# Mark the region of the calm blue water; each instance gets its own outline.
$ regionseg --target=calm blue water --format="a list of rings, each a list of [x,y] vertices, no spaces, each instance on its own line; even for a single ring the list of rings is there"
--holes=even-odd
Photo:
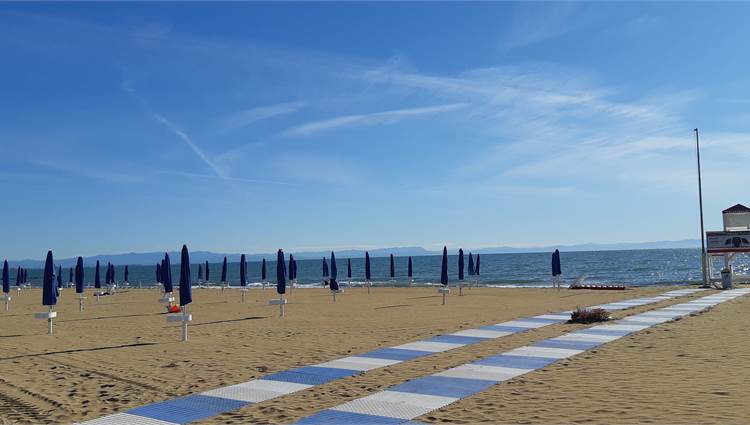
[[[564,282],[570,282],[585,273],[587,283],[623,283],[634,286],[654,284],[682,284],[699,282],[701,278],[700,263],[700,251],[696,249],[667,249],[661,250],[598,251],[588,252],[562,252],[561,257]],[[481,255],[481,284],[497,286],[550,286],[550,267],[551,255],[547,253],[524,253],[520,254],[491,254]],[[415,283],[428,284],[440,281],[441,256],[412,257]],[[321,260],[298,260],[298,284],[313,286],[321,283]],[[155,279],[155,266],[141,266],[133,265],[129,267],[131,284],[152,285]],[[372,258],[372,274],[374,282],[388,282],[389,258]],[[407,284],[407,261],[406,257],[396,257],[396,284]],[[352,265],[353,284],[361,284],[364,279],[364,258],[351,259]],[[252,262],[248,264],[248,278],[252,285],[260,285],[260,263]],[[449,267],[451,284],[457,284],[457,256],[449,256]],[[239,263],[230,263],[229,268],[229,281],[235,286],[239,281]],[[337,262],[340,282],[346,282],[347,260],[338,258]],[[220,279],[221,264],[210,264],[212,283]],[[29,270],[29,278],[34,286],[41,282],[41,270]],[[269,280],[275,281],[275,261],[268,261],[267,266]],[[93,267],[85,267],[85,279],[87,283],[93,282],[94,274]],[[750,264],[746,261],[735,266],[737,271],[747,274]],[[179,278],[179,265],[173,265],[172,274],[176,285]],[[117,281],[122,282],[124,266],[116,266]],[[197,281],[197,265],[193,265],[191,274],[193,281]],[[63,283],[68,281],[68,270],[63,270]],[[102,268],[102,281],[104,277],[104,268]]]

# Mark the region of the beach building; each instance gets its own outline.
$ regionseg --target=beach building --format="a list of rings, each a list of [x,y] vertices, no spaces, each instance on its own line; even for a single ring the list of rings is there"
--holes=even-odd
[[[712,281],[720,281],[719,273],[715,273],[715,260],[720,258],[723,262],[722,272],[734,281],[750,282],[750,274],[734,266],[738,255],[750,255],[750,208],[739,203],[722,211],[723,221],[723,231],[706,231],[709,274]]]

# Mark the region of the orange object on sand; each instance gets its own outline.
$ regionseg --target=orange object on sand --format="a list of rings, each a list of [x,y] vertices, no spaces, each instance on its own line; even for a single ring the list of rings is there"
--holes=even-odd
[[[174,305],[170,308],[169,309],[169,313],[179,313],[181,310],[179,306],[175,305]]]

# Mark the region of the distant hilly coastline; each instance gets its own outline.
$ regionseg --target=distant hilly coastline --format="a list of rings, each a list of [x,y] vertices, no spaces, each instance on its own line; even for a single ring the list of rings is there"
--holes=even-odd
[[[619,250],[697,248],[701,245],[698,239],[685,239],[676,241],[661,241],[637,243],[589,244],[532,247],[519,248],[506,246],[471,249],[472,253],[489,254],[520,253],[548,252],[558,249],[562,251],[596,251]],[[85,264],[91,264],[97,261],[104,263],[110,262],[116,265],[148,265],[155,264],[163,258],[164,252],[127,253],[84,257]],[[401,257],[406,256],[416,256],[441,255],[441,251],[431,251],[421,247],[393,247],[368,250],[372,257],[386,257],[391,254]],[[235,253],[216,253],[208,251],[191,251],[190,256],[193,263],[205,262],[214,263],[222,262],[225,255],[230,262],[238,262],[241,254]],[[297,259],[317,259],[330,255],[330,251],[308,251],[304,252],[292,252]],[[9,261],[10,267],[42,268],[43,260],[27,260]],[[365,250],[350,249],[336,251],[338,258],[356,258],[364,256]],[[276,253],[245,254],[248,261],[260,261],[264,258],[274,260]],[[71,267],[75,265],[75,258],[65,258],[55,262],[64,267]],[[171,258],[177,260],[179,256],[178,251],[169,252]]]

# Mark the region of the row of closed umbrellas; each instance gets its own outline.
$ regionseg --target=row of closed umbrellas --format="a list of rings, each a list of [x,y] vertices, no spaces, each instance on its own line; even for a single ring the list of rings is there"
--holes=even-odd
[[[62,283],[62,267],[58,266],[56,274],[52,250],[47,252],[43,277],[43,305],[48,306],[56,305]],[[192,302],[189,253],[187,248],[184,244],[181,252],[180,283],[180,306]],[[277,292],[281,294],[285,293],[286,277],[293,281],[296,277],[296,261],[292,255],[289,256],[289,269],[287,273],[285,257],[282,250],[277,251]],[[165,258],[156,267],[156,280],[163,285],[165,292],[173,292],[170,257],[165,253]],[[323,258],[323,277],[330,277],[330,287],[334,290],[338,289],[338,270],[334,251],[330,258],[331,266],[329,271],[328,260]],[[76,293],[84,293],[84,269],[82,257],[78,256],[75,269],[70,268],[70,280],[75,282]],[[447,248],[444,246],[441,270],[441,283],[448,286],[448,263]],[[473,255],[469,253],[468,270],[469,275],[479,275],[480,259],[478,254],[474,263]],[[242,286],[247,286],[247,263],[244,253],[240,261],[240,282]],[[10,289],[8,263],[4,261],[2,276],[3,292],[8,293]],[[104,283],[108,285],[115,282],[115,273],[113,264],[108,264]],[[461,248],[458,259],[458,275],[460,281],[464,279],[464,254]],[[369,253],[365,253],[365,279],[371,280],[371,266]],[[101,288],[100,265],[98,260],[95,270],[94,288]],[[225,256],[222,267],[221,282],[227,282],[227,259]],[[261,274],[264,281],[267,277],[266,260],[261,261]],[[394,255],[390,255],[390,276],[395,277]],[[17,284],[22,283],[25,273],[19,266]],[[412,258],[408,257],[408,277],[413,275]],[[210,278],[209,263],[205,262],[206,280]],[[347,276],[351,278],[351,261],[347,260]],[[127,265],[124,272],[125,282],[129,278]],[[201,266],[198,273],[201,279],[204,270]]]
[[[52,321],[58,314],[52,310],[57,303],[62,285],[62,267],[58,266],[56,275],[52,250],[48,251],[44,267],[42,291],[42,304],[49,307],[49,312],[36,314],[37,318],[42,318],[48,321],[50,335],[52,332]],[[192,321],[191,316],[187,315],[187,305],[192,302],[192,284],[189,254],[187,246],[183,244],[180,261],[179,302],[183,312],[183,341],[187,340],[187,322]],[[283,316],[284,295],[286,291],[287,275],[291,281],[296,278],[296,262],[291,254],[289,260],[289,270],[287,271],[283,250],[277,250],[276,269],[277,292],[280,296],[281,315]],[[165,258],[157,267],[157,281],[163,284],[165,292],[173,292],[170,258],[166,253]],[[331,252],[331,266],[329,271],[327,259],[323,260],[323,277],[330,277],[329,282],[330,289],[334,294],[339,291],[337,263],[335,257],[335,253]],[[447,247],[444,246],[441,265],[441,283],[447,288],[443,291],[443,304],[445,304],[445,294],[448,290],[448,262]],[[77,293],[83,294],[83,258],[78,256],[75,269],[75,284]],[[2,280],[3,290],[5,294],[6,308],[9,300],[9,273],[7,260],[3,263]],[[470,275],[479,274],[480,259],[478,254],[475,261],[470,253],[468,266]],[[246,275],[247,265],[244,253],[240,261],[240,271],[242,287],[247,285]],[[552,265],[553,275],[560,274],[559,251],[553,254]],[[464,253],[460,249],[458,261],[459,280],[463,280],[464,264]],[[365,276],[369,283],[371,274],[369,253],[365,254]],[[107,284],[114,282],[114,267],[108,263],[106,277]],[[95,287],[100,287],[100,265],[97,260],[95,276]],[[225,256],[222,268],[222,282],[226,282],[227,272],[227,260]],[[394,276],[395,269],[394,258],[390,255],[390,276]],[[266,280],[266,262],[264,258],[261,264],[262,279]],[[408,258],[408,276],[412,276],[412,258]],[[205,263],[206,279],[210,277],[209,264]],[[347,261],[348,277],[351,277],[351,262]],[[24,274],[19,267],[17,281]],[[128,269],[126,265],[125,278],[127,282]],[[71,279],[73,274],[72,269],[70,273]]]
[[[156,265],[156,282],[164,285],[165,292],[173,292],[170,257],[166,254],[161,263]],[[50,280],[52,286],[56,280],[55,294],[59,296],[59,289],[62,285],[62,267],[58,266],[56,275],[54,271],[54,261],[50,250],[45,265],[44,281]],[[82,257],[78,257],[75,268],[69,268],[69,282],[75,282],[76,293],[84,293],[84,267]],[[329,271],[328,259],[324,257],[322,265],[322,276],[326,278],[330,277],[331,289],[338,289],[337,277],[337,266],[334,252],[331,252],[331,267]],[[285,274],[291,282],[297,278],[297,263],[292,254],[289,255],[289,263],[288,274],[285,265],[283,254],[277,258],[277,264],[281,265]],[[476,262],[473,255],[469,252],[468,261],[468,275],[480,275],[480,255],[476,254]],[[10,291],[9,269],[7,260],[3,263],[2,276],[2,292],[7,295]],[[448,266],[447,247],[444,247],[441,268],[441,284],[448,285]],[[240,286],[247,286],[247,263],[245,254],[241,254],[240,263]],[[559,251],[555,250],[552,256],[552,276],[561,275],[560,258]],[[105,285],[115,284],[115,267],[108,262],[105,278]],[[16,278],[17,287],[27,283],[27,270],[18,266]],[[458,263],[458,277],[459,281],[464,279],[464,251],[459,248]],[[369,252],[365,252],[365,277],[367,281],[371,280],[371,265]],[[210,279],[209,261],[205,261],[205,270],[200,264],[198,271],[199,279],[203,279],[204,269],[206,282]],[[95,270],[94,287],[98,289],[102,287],[100,276],[100,264],[97,260]],[[222,263],[221,283],[227,283],[228,262],[225,256]],[[261,276],[264,283],[267,278],[266,260],[262,258],[261,267]],[[412,257],[408,256],[407,275],[410,279],[413,275]],[[392,253],[390,259],[390,277],[395,278],[395,262]],[[351,260],[347,258],[347,278],[352,278]],[[129,273],[128,266],[124,267],[124,282],[128,281]],[[189,270],[189,258],[186,266]],[[186,245],[182,248],[187,253]],[[181,258],[181,262],[186,259]]]

